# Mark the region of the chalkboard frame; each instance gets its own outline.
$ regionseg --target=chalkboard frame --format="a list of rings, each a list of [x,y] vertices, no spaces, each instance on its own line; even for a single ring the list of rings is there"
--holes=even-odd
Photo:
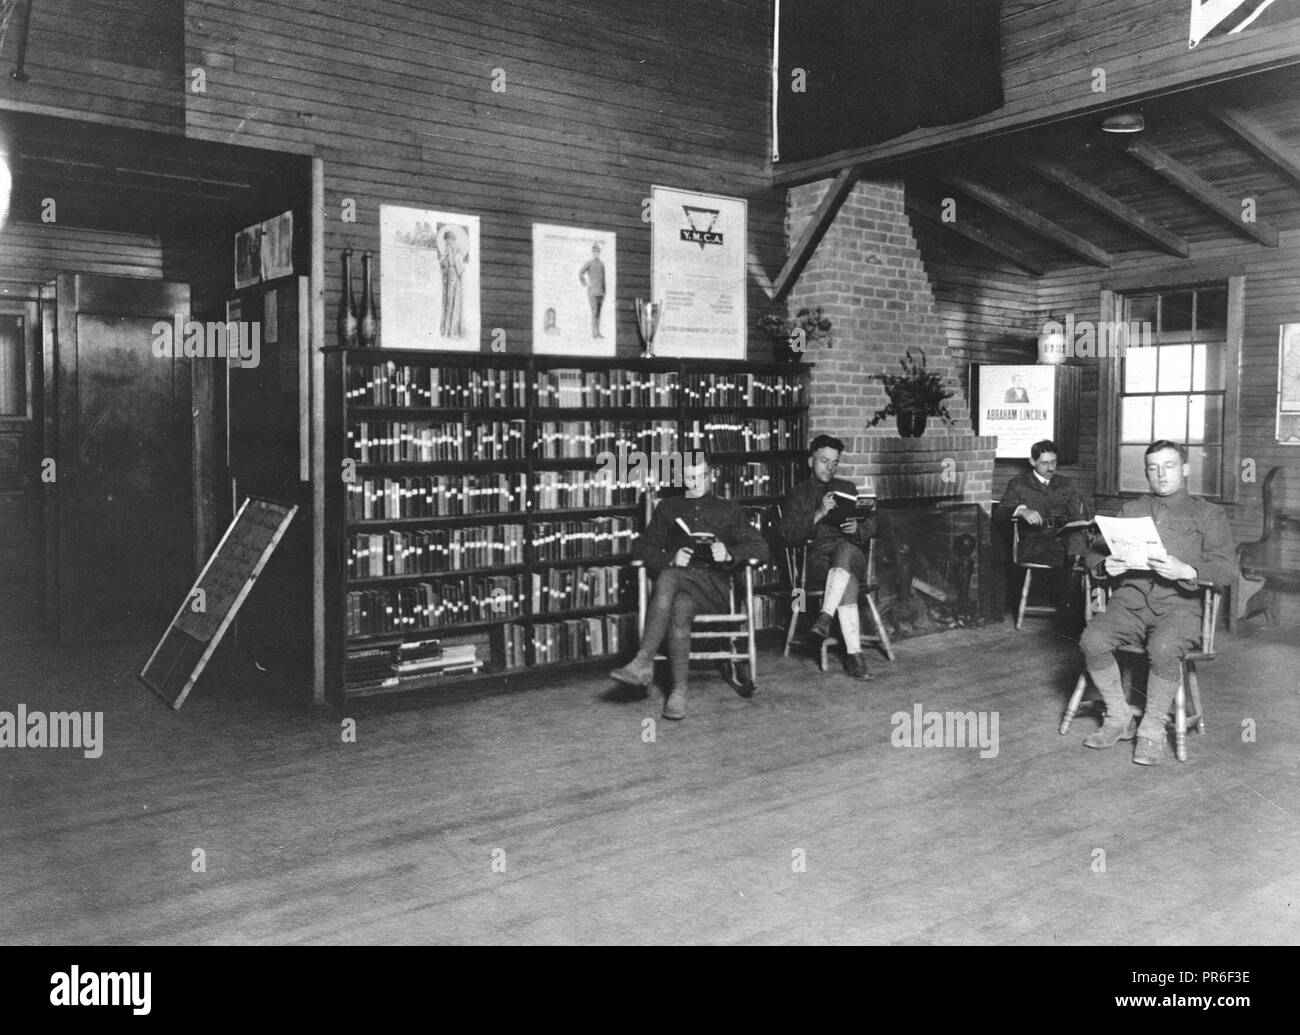
[[[197,577],[139,675],[140,680],[151,690],[167,701],[174,710],[179,709],[195,684],[286,531],[299,507],[259,496],[247,496],[243,503]],[[223,547],[239,526],[251,503],[279,510],[278,525],[252,569],[244,578],[244,583],[222,617],[218,626],[206,643],[185,631],[180,624],[209,571],[222,555]],[[166,647],[170,648],[167,655],[178,660],[202,644],[202,651],[173,701],[167,678],[158,683],[149,671]],[[167,670],[168,677],[175,669],[175,659]]]

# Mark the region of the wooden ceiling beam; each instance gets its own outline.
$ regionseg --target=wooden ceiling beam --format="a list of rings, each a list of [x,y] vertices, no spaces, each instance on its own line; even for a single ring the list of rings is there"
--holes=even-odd
[[[960,174],[943,173],[938,178],[945,184],[978,201],[1009,220],[1054,243],[1065,250],[1091,264],[1108,268],[1112,262],[1110,254],[1078,235],[1044,217],[1018,202]]]
[[[810,219],[801,232],[774,283],[774,300],[779,302],[786,297],[862,173],[857,165],[839,171],[835,179]]]
[[[1080,177],[1059,162],[1038,157],[1020,158],[1021,163],[1044,179],[1090,205],[1136,234],[1146,239],[1168,254],[1181,258],[1188,258],[1191,247],[1184,238],[1168,230],[1126,203],[1112,196]]]
[[[1256,151],[1265,157],[1294,180],[1300,181],[1300,153],[1274,132],[1256,119],[1240,109],[1224,106],[1210,106],[1208,110],[1219,121]]]
[[[1157,147],[1142,141],[1131,141],[1125,145],[1125,151],[1140,163],[1220,217],[1240,232],[1268,247],[1277,247],[1279,238],[1277,229],[1262,220],[1251,222],[1244,221],[1241,199],[1234,199],[1198,175],[1191,169]]]
[[[956,222],[944,222],[937,207],[908,197],[905,201],[906,210],[936,225],[943,231],[953,233],[1013,263],[1036,277],[1042,277],[1046,268],[1025,252],[972,225]]]

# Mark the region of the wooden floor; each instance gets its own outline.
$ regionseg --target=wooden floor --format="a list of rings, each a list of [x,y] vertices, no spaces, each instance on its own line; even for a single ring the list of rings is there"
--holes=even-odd
[[[1147,770],[1131,764],[1128,745],[1099,753],[1080,746],[1091,719],[1059,737],[1056,728],[1077,667],[1076,648],[1038,622],[907,640],[870,685],[819,672],[811,659],[762,654],[760,694],[745,702],[708,672],[693,682],[687,721],[675,725],[594,673],[527,692],[359,711],[356,744],[342,743],[338,721],[209,680],[175,713],[134,681],[149,645],[68,649],[52,660],[38,646],[2,645],[0,710],[103,710],[106,735],[101,759],[62,749],[0,749],[0,941],[7,943],[977,943],[1292,943],[1300,942],[1300,654],[1294,629],[1223,637],[1220,658],[1202,669],[1211,733],[1190,739],[1190,761]],[[976,749],[892,747],[892,714],[923,709],[998,712],[999,752],[984,760]],[[1242,743],[1243,720],[1254,719],[1257,742]],[[195,848],[206,853],[206,873],[192,872]],[[642,741],[646,718],[655,718],[655,742]]]

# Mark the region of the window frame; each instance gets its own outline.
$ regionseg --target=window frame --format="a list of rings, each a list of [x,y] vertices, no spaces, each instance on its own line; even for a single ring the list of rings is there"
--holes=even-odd
[[[1224,353],[1222,469],[1218,495],[1205,497],[1221,503],[1234,503],[1237,499],[1238,480],[1236,473],[1240,467],[1239,399],[1240,391],[1240,364],[1244,322],[1245,275],[1239,269],[1232,271],[1207,270],[1189,281],[1186,276],[1160,275],[1105,285],[1100,292],[1100,319],[1104,324],[1119,321],[1121,298],[1143,292],[1172,293],[1180,290],[1213,288],[1227,282],[1227,312]],[[1120,489],[1119,480],[1121,434],[1120,420],[1123,385],[1121,355],[1110,355],[1101,360],[1098,383],[1098,466],[1096,483],[1099,494],[1125,498],[1141,496],[1141,492]]]

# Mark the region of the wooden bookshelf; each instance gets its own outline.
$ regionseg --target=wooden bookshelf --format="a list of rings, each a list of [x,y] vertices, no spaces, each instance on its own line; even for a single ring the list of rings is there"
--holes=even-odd
[[[326,622],[326,696],[336,706],[350,699],[518,679],[538,669],[566,670],[617,661],[635,649],[635,585],[628,552],[644,525],[643,485],[598,482],[602,454],[687,453],[710,446],[720,460],[717,493],[766,512],[804,472],[810,368],[805,365],[691,360],[629,360],[326,348],[325,618]],[[408,672],[391,685],[376,685],[385,652],[429,640],[474,656],[460,672]],[[772,621],[788,589],[775,565],[757,587]],[[453,568],[452,549],[475,551],[473,561]],[[516,551],[498,563],[484,563],[483,550]],[[469,536],[464,530],[504,527],[518,530]]]

